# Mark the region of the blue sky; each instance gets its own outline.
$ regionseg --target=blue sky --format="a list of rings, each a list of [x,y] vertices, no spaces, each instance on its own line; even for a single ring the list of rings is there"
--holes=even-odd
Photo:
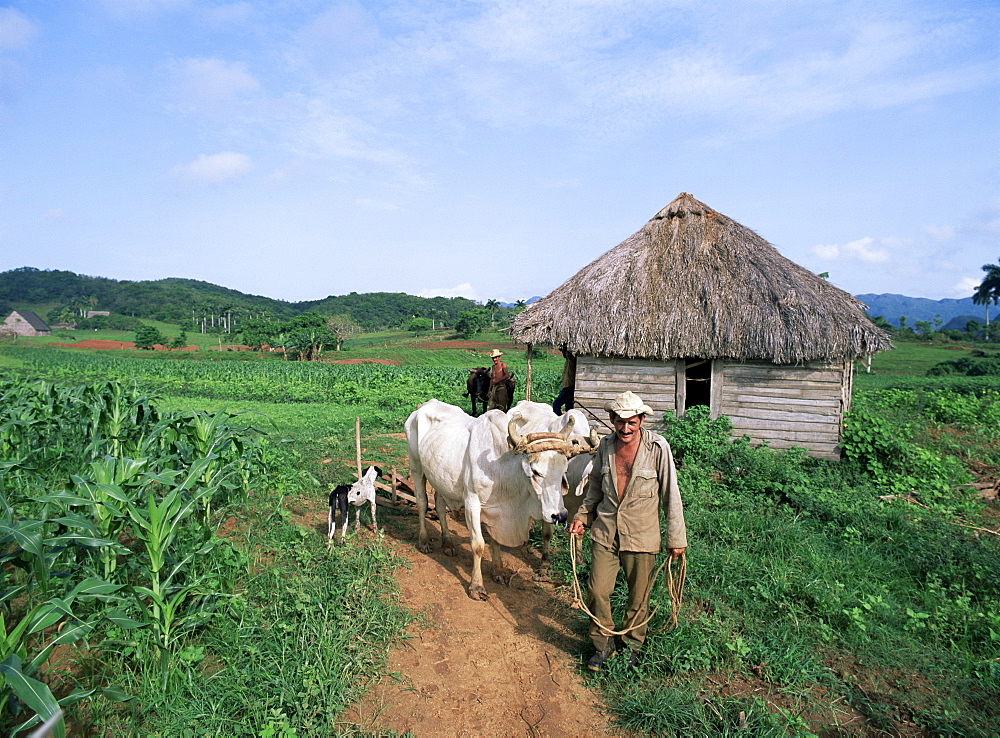
[[[174,0],[71,0],[0,2],[0,270],[29,266],[135,281],[184,276],[291,302],[372,290],[511,301],[545,294],[634,232],[683,190],[756,231],[787,257],[852,293],[896,293],[933,299],[967,297],[984,276],[980,266],[1000,260],[1000,3],[959,0],[657,0],[537,0],[366,2]]]

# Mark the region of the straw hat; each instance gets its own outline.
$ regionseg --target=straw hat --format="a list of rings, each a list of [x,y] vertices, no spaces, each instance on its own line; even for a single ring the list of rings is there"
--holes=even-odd
[[[623,420],[630,418],[636,415],[651,414],[652,410],[649,406],[643,403],[639,396],[630,391],[626,391],[605,405],[605,410],[613,413]]]
[[[493,358],[499,357],[503,355],[503,352],[502,352],[497,349],[495,349],[491,352],[490,357]]]

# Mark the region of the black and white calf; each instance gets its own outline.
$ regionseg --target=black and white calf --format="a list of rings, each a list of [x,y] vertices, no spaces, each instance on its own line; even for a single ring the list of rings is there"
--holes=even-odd
[[[338,513],[341,524],[340,536],[342,540],[346,533],[348,521],[348,493],[350,489],[350,485],[344,484],[340,484],[329,494],[328,537],[328,543],[332,543],[335,534]]]
[[[328,532],[328,542],[332,542],[337,525],[338,517],[340,522],[340,535],[342,540],[348,529],[349,504],[356,506],[355,531],[360,530],[360,518],[361,508],[366,502],[370,503],[373,526],[377,529],[375,493],[375,480],[383,474],[381,468],[373,465],[368,468],[360,480],[351,485],[343,484],[337,486],[329,495]]]
[[[373,465],[368,468],[362,478],[350,486],[347,497],[347,501],[356,507],[355,524],[355,531],[360,530],[360,520],[361,508],[367,501],[370,506],[373,527],[377,530],[375,480],[383,473],[379,467]]]

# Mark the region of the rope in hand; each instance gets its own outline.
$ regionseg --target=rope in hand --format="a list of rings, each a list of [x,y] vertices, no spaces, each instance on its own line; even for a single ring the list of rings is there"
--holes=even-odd
[[[682,603],[684,586],[686,578],[686,551],[679,558],[678,573],[674,576],[671,554],[667,555],[653,574],[651,581],[655,580],[664,569],[664,583],[671,602],[671,615],[664,627],[653,632],[661,632],[669,626],[675,629],[678,625],[678,617]],[[602,624],[585,604],[577,572],[577,550],[582,540],[582,536],[570,535],[570,554],[573,577],[573,608],[583,610],[595,625],[599,627],[603,636],[619,636],[624,635],[649,623],[659,609],[658,602],[644,621],[619,631],[615,631]]]

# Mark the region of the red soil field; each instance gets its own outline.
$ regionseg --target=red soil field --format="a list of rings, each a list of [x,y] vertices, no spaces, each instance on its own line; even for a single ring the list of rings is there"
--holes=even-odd
[[[401,362],[395,360],[381,359],[344,359],[340,360],[325,360],[324,363],[343,364],[368,364],[391,365],[401,365]]]
[[[55,343],[49,344],[54,346],[103,350],[124,350],[135,349],[135,343],[127,341],[121,341],[89,339],[71,343]],[[158,344],[153,349],[160,351],[171,350],[198,351],[198,346],[194,345],[189,345],[182,349],[170,349]]]
[[[122,341],[91,339],[87,339],[72,343],[54,343],[48,344],[53,346],[101,350],[132,350],[136,348],[134,343],[129,341]],[[188,345],[181,349],[171,349],[157,343],[152,349],[158,351],[198,351],[199,347],[195,345]],[[249,351],[250,347],[243,345],[226,345],[221,348],[228,351]],[[207,348],[207,350],[220,350],[215,346]]]
[[[414,345],[414,348],[432,350],[451,349],[474,350],[489,351],[495,348],[498,348],[503,351],[513,351],[524,350],[523,346],[512,343],[500,343],[480,341],[448,340],[450,341],[443,341],[431,342]]]

